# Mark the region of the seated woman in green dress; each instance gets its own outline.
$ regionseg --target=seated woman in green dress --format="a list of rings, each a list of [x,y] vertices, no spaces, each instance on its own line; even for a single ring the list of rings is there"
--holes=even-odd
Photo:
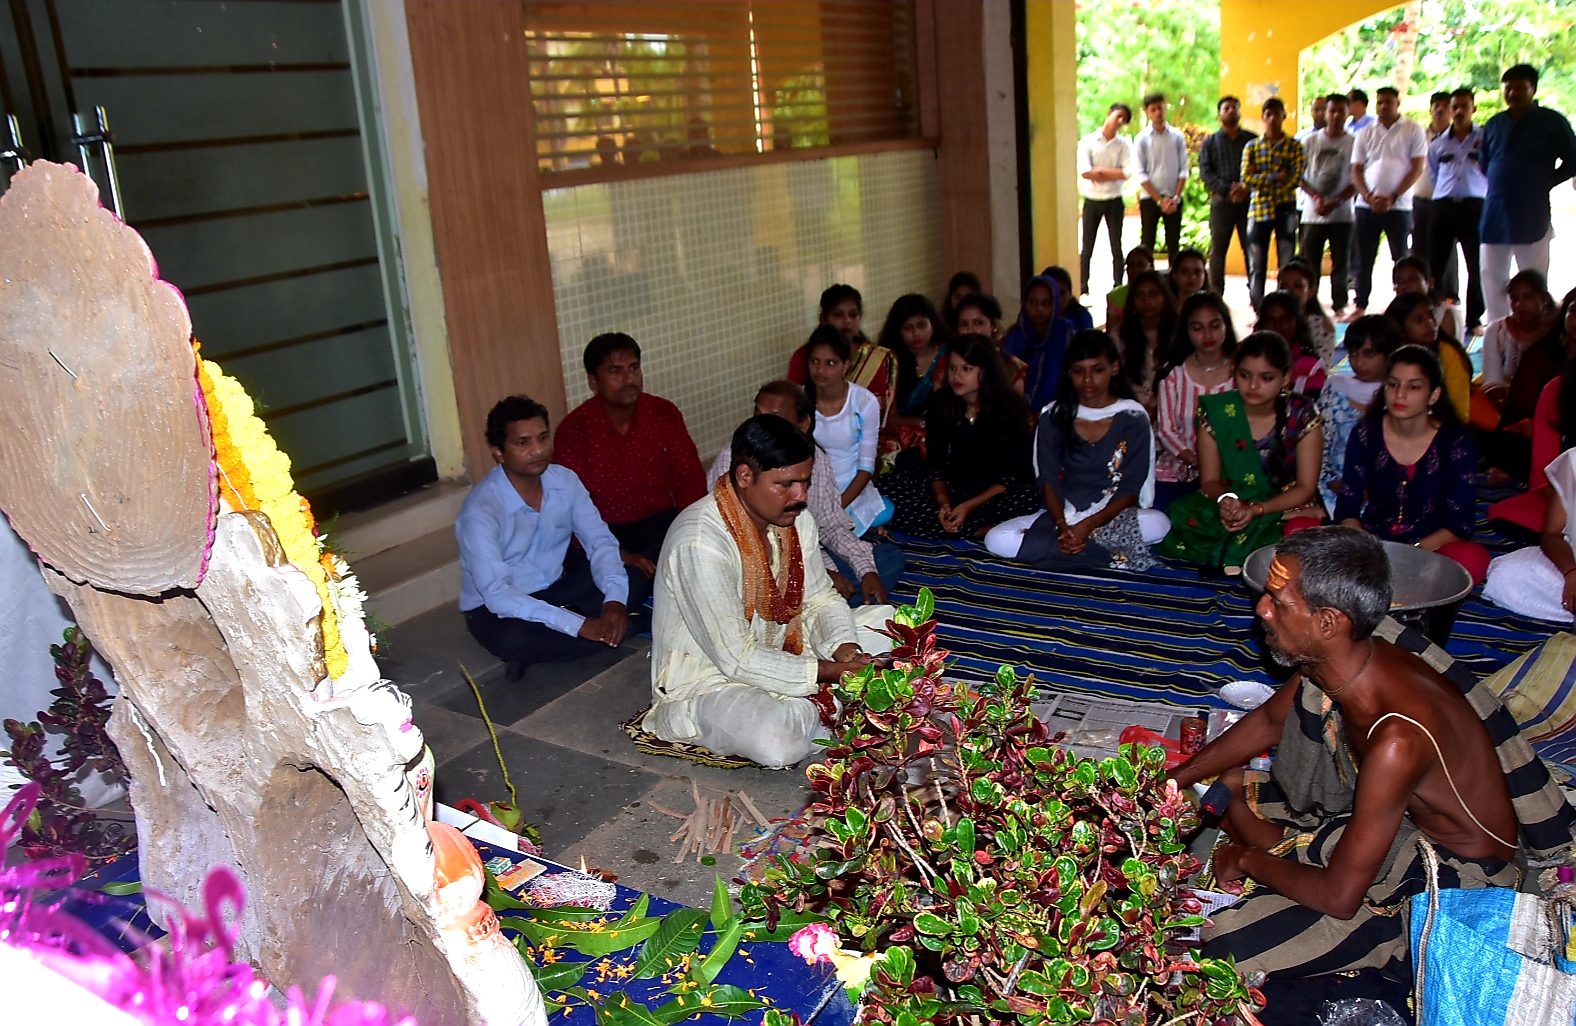
[[[1197,416],[1201,490],[1176,502],[1168,509],[1172,529],[1158,548],[1159,555],[1235,572],[1253,550],[1275,541],[1288,531],[1318,524],[1323,510],[1314,507],[1323,446],[1321,419],[1314,401],[1288,391],[1292,360],[1287,342],[1275,332],[1258,331],[1245,338],[1236,352],[1235,390],[1199,398]]]

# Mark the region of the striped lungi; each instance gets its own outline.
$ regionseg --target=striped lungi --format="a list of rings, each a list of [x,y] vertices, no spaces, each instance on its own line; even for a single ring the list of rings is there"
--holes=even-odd
[[[1381,870],[1355,915],[1346,921],[1327,916],[1261,886],[1239,904],[1211,915],[1212,925],[1203,931],[1204,954],[1210,957],[1234,956],[1240,969],[1262,971],[1284,977],[1305,977],[1381,966],[1408,958],[1408,899],[1426,889],[1426,878],[1416,842],[1418,831],[1408,816],[1403,820]],[[1249,771],[1244,778],[1244,798],[1260,818],[1286,826],[1284,839],[1270,853],[1300,864],[1326,868],[1351,816],[1347,813],[1320,818],[1296,812],[1267,774]],[[1434,845],[1440,860],[1439,886],[1444,889],[1518,886],[1521,873],[1515,865],[1500,859],[1468,859]]]

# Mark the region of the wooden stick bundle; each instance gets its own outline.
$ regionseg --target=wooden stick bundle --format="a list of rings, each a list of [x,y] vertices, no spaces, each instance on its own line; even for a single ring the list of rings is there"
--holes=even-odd
[[[673,810],[653,802],[648,804],[657,811],[684,821],[669,839],[679,844],[679,850],[671,862],[680,864],[692,853],[698,863],[703,856],[723,854],[732,851],[734,837],[740,826],[752,821],[762,827],[770,827],[770,822],[744,791],[725,792],[719,800],[702,797],[698,783],[690,778],[695,810],[688,814]]]

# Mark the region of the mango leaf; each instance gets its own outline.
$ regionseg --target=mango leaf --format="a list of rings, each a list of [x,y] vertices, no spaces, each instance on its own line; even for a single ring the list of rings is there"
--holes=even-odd
[[[561,943],[567,931],[561,927],[555,927],[539,923],[529,919],[514,917],[500,919],[499,924],[503,929],[512,930],[520,934],[532,944],[540,946],[571,946],[566,943]]]
[[[484,868],[484,885],[483,900],[496,912],[511,910],[524,910],[534,908],[515,899],[499,885],[493,873]]]
[[[767,930],[763,922],[746,923],[743,939],[753,942],[785,942],[796,932],[805,926],[814,923],[826,922],[826,917],[812,912],[798,913],[790,910],[782,912],[776,930]]]
[[[590,961],[572,961],[562,960],[548,966],[537,966],[533,964],[530,967],[539,989],[544,993],[561,992],[578,984],[592,964]]]
[[[705,958],[698,966],[692,965],[690,978],[704,985],[710,985],[735,953],[742,937],[743,924],[734,919],[718,937],[715,945]]]
[[[714,881],[714,892],[710,912],[711,929],[720,933],[733,918],[732,904],[726,883],[720,876],[715,876]]]
[[[127,882],[113,882],[105,884],[97,889],[103,893],[116,896],[124,896],[141,893],[143,888],[140,881],[131,881]]]
[[[604,931],[562,931],[558,933],[558,946],[568,947],[594,958],[629,949],[653,936],[663,923],[661,918],[638,919],[632,926],[614,924]]]
[[[740,1017],[752,1011],[765,1007],[765,1003],[751,996],[747,991],[733,985],[721,985],[703,993],[701,999],[702,1005],[708,1012],[731,1019]]]
[[[603,1005],[596,1006],[597,1021],[600,1026],[667,1026],[663,1021],[655,1016],[645,1005],[635,1001],[623,992],[612,995]]]
[[[671,969],[684,956],[694,951],[702,936],[707,914],[704,909],[680,908],[663,917],[656,933],[646,942],[634,967],[634,977],[643,979],[656,977]]]

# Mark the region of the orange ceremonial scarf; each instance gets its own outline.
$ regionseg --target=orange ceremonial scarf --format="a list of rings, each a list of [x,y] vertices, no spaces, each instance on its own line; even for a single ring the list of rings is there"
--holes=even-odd
[[[714,492],[718,507],[724,522],[741,553],[744,576],[743,598],[747,622],[759,611],[763,619],[788,626],[782,650],[795,655],[803,654],[802,617],[804,592],[804,566],[796,527],[768,527],[776,536],[779,550],[784,556],[781,573],[773,575],[770,562],[770,551],[733,487],[729,475],[723,474],[717,481]]]

